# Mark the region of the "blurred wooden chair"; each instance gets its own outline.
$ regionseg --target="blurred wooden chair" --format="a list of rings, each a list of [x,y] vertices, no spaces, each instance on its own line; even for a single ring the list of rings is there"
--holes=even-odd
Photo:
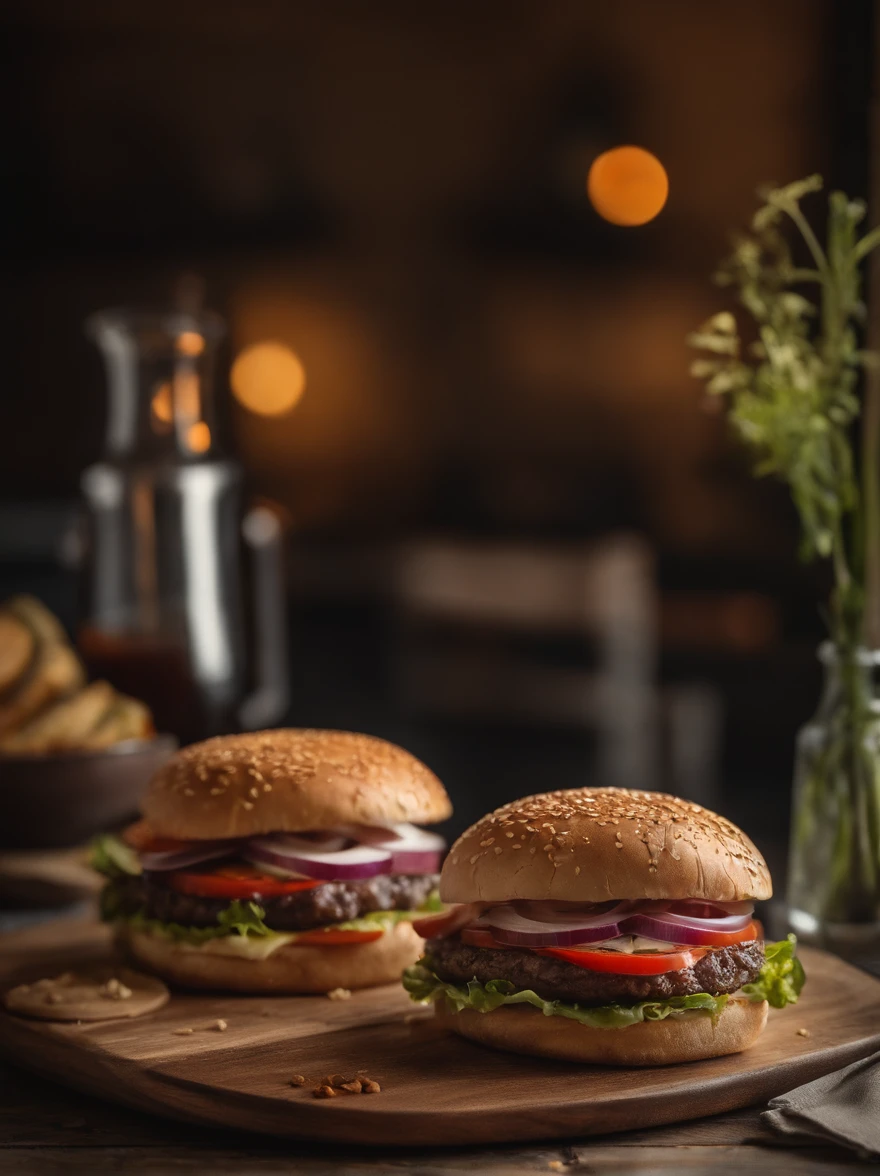
[[[656,675],[657,646],[656,599],[651,550],[643,540],[623,534],[591,545],[435,540],[410,543],[397,553],[392,570],[392,594],[401,624],[395,664],[395,685],[399,701],[412,715],[564,726],[595,732],[597,740],[596,776],[602,783],[641,788],[656,787],[660,769]]]

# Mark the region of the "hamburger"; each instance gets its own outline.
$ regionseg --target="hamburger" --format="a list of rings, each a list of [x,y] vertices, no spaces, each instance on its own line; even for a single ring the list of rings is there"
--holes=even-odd
[[[102,894],[102,916],[113,925],[118,943],[135,962],[181,986],[231,991],[305,993],[366,987],[399,980],[401,971],[419,956],[422,945],[412,921],[439,907],[436,890],[444,840],[418,826],[448,818],[452,808],[443,786],[428,768],[409,753],[380,739],[337,731],[279,730],[214,738],[181,750],[153,778],[142,804],[143,818],[118,837],[105,837],[97,844],[93,863],[109,878]]]
[[[772,896],[767,865],[750,839],[730,822],[696,804],[658,793],[601,788],[551,792],[512,802],[480,820],[455,842],[441,872],[440,897],[450,907],[413,925],[426,942],[424,957],[404,974],[404,985],[416,1001],[431,1001],[452,1030],[474,1041],[509,1051],[605,1065],[646,1066],[689,1061],[739,1052],[753,1044],[766,1024],[769,1004],[781,1007],[796,1000],[804,979],[792,937],[778,944],[764,944],[761,925],[754,917],[754,902]]]

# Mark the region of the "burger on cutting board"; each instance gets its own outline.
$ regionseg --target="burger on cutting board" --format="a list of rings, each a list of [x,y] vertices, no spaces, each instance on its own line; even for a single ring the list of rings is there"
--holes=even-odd
[[[749,838],[730,822],[695,804],[664,794],[613,789],[580,789],[533,796],[504,806],[471,827],[453,846],[441,872],[440,896],[450,909],[415,922],[415,930],[427,940],[423,959],[404,974],[404,984],[415,1001],[434,1001],[436,1010],[458,1034],[497,1048],[582,1062],[634,1066],[684,1062],[739,1052],[754,1043],[765,1026],[769,1007],[796,1002],[804,978],[793,938],[767,945],[753,903],[772,896],[771,880],[763,858]]]
[[[108,878],[102,901],[102,916],[114,926],[118,943],[137,962],[178,985],[228,991],[307,993],[367,987],[399,980],[401,971],[419,956],[423,943],[412,927],[414,919],[440,907],[435,893],[444,840],[418,826],[444,820],[452,811],[446,791],[431,771],[409,753],[383,740],[340,731],[279,730],[215,738],[183,749],[156,774],[142,803],[143,818],[117,838],[105,837],[97,844],[94,863]]]

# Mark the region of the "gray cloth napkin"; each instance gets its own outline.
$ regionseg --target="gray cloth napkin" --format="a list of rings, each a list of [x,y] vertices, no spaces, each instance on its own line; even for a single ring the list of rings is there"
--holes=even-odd
[[[880,1155],[880,1052],[770,1100],[768,1110],[761,1115],[762,1121],[776,1131],[787,1135],[834,1143],[854,1149],[864,1157]]]

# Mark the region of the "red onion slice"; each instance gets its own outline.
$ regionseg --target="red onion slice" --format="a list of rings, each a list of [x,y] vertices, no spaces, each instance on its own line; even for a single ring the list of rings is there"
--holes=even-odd
[[[438,835],[408,823],[390,823],[385,826],[351,825],[343,827],[344,832],[360,843],[387,850],[392,856],[392,873],[415,874],[435,873],[439,871],[441,855],[446,845],[445,840]]]
[[[490,928],[497,941],[514,946],[537,947],[543,946],[565,947],[608,940],[618,935],[620,930],[618,912],[621,904],[617,904],[610,910],[591,916],[576,913],[554,912],[551,919],[530,919],[509,905],[503,905],[491,908],[471,925]]]
[[[637,911],[632,914],[631,918],[649,918],[682,927],[688,927],[699,930],[708,930],[726,933],[740,931],[752,921],[752,913],[725,916],[715,919],[704,919],[665,912],[654,915]]]
[[[575,904],[542,902],[497,905],[487,910],[471,925],[491,929],[497,941],[513,946],[536,947],[548,946],[569,947],[606,941],[624,934],[632,934],[676,944],[711,945],[720,933],[727,934],[748,928],[752,913],[734,914],[715,919],[702,919],[655,910],[650,913],[634,910],[631,902],[613,903],[593,913],[577,910]]]
[[[718,933],[729,934],[746,929],[752,921],[750,915],[730,916],[716,920],[699,920],[666,914],[658,916],[636,914],[625,920],[622,927],[633,933],[686,945],[699,946],[710,946],[717,943]]]
[[[675,901],[662,904],[657,910],[667,911],[672,914],[700,920],[722,918],[726,916],[741,915],[753,915],[754,905],[753,901],[724,902],[712,900],[700,900],[692,899]],[[694,907],[707,908],[714,913],[708,914],[697,914],[693,912]],[[649,910],[648,906],[639,906],[640,913],[656,913]]]
[[[391,853],[378,848],[360,845],[339,849],[316,848],[316,843],[290,835],[275,835],[267,837],[251,839],[247,844],[244,857],[258,865],[268,865],[305,878],[324,880],[356,880],[393,872]],[[335,845],[340,838],[330,842]]]
[[[144,870],[148,872],[171,871],[229,856],[237,842],[233,841],[211,841],[199,846],[183,850],[160,852],[140,852],[139,859]]]

